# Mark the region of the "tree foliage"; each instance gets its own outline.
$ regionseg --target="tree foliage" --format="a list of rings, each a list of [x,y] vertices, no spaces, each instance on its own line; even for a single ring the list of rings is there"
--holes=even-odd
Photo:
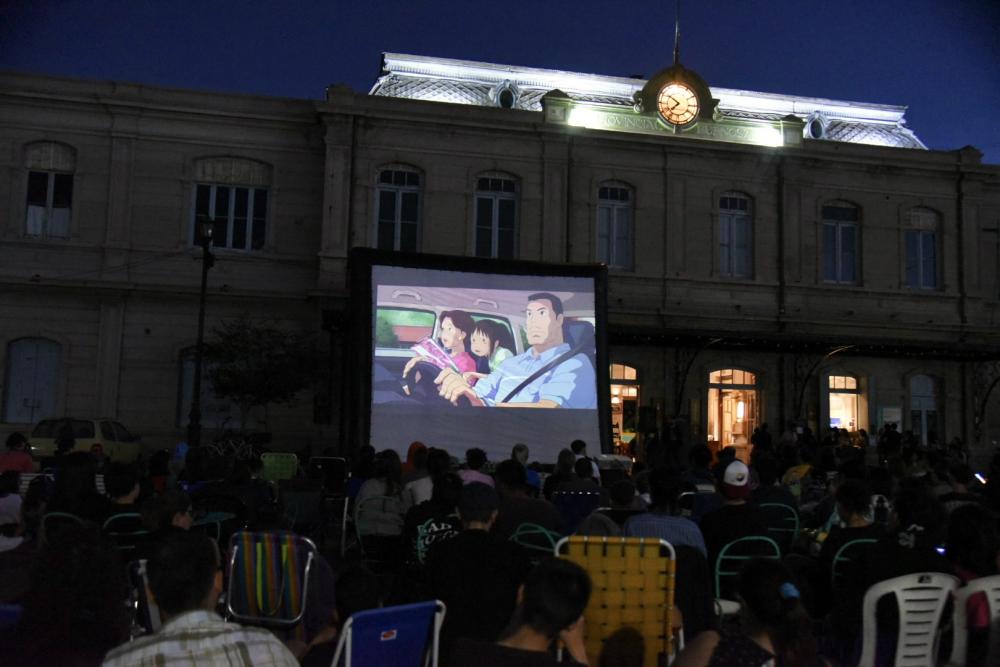
[[[246,315],[233,320],[228,320],[213,329],[210,339],[205,342],[204,353],[207,374],[216,395],[232,400],[241,410],[241,429],[245,427],[247,416],[253,408],[277,404],[292,404],[299,392],[308,387],[316,378],[321,365],[314,337],[310,335],[282,330],[273,321],[254,321]]]

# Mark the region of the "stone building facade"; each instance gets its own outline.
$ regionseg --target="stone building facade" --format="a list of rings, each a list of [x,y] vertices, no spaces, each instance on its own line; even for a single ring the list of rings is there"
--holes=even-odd
[[[314,332],[331,348],[329,377],[291,406],[276,406],[253,419],[283,446],[352,447],[344,411],[356,403],[355,388],[343,372],[351,310],[346,259],[353,246],[563,263],[609,264],[608,325],[616,438],[673,424],[689,439],[741,445],[755,425],[796,420],[819,431],[832,422],[852,430],[894,421],[924,441],[964,438],[981,461],[1000,434],[1000,233],[1000,167],[982,164],[977,150],[928,151],[905,126],[902,108],[709,89],[716,111],[688,132],[640,112],[644,81],[386,54],[383,74],[368,95],[333,85],[323,100],[284,99],[0,73],[0,285],[0,359],[4,388],[0,429],[11,432],[51,415],[110,416],[141,433],[149,446],[169,445],[186,424],[200,274],[195,213],[216,214],[216,263],[209,273],[207,328],[242,314],[274,320],[290,330]],[[229,407],[209,395],[205,421],[208,432],[231,425]]]

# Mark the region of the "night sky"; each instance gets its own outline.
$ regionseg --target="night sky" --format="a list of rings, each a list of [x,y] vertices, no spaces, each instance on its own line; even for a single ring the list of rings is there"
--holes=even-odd
[[[674,11],[673,1],[620,3],[580,0],[576,2],[334,1],[239,2],[231,0],[114,1],[106,0],[0,0],[0,68],[74,77],[120,80],[176,87],[319,99],[329,83],[344,83],[366,93],[377,76],[382,50],[621,76],[648,75],[671,63]],[[703,0],[682,2],[682,62],[714,86],[908,106],[908,125],[930,148],[948,150],[971,144],[983,151],[987,162],[1000,164],[1000,0]]]

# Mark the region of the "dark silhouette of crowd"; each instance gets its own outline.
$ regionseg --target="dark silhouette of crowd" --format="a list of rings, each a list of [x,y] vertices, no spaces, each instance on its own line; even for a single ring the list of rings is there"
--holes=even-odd
[[[514,442],[509,457],[491,462],[481,448],[448,449],[416,442],[397,451],[360,447],[344,464],[335,488],[303,456],[298,472],[280,481],[268,480],[260,459],[239,460],[194,447],[180,463],[161,452],[138,464],[99,460],[90,453],[66,451],[45,475],[23,464],[24,438],[8,439],[8,466],[0,472],[0,606],[7,614],[0,630],[0,662],[11,665],[200,664],[330,665],[346,621],[360,611],[436,599],[447,607],[439,642],[441,665],[643,664],[651,648],[635,628],[623,627],[604,643],[601,655],[587,655],[586,608],[594,588],[588,571],[553,554],[556,540],[573,533],[598,540],[639,537],[666,540],[676,558],[673,620],[686,639],[674,665],[856,665],[861,653],[864,595],[872,585],[909,573],[946,573],[965,583],[1000,573],[1000,451],[978,477],[960,443],[930,449],[890,426],[873,435],[835,431],[820,439],[792,423],[779,435],[760,427],[746,453],[699,444],[685,448],[671,435],[669,453],[657,437],[649,466],[640,447],[635,462],[589,454],[583,441],[568,443],[552,462],[531,462],[529,447]],[[307,611],[296,631],[274,631],[228,620],[220,596],[229,578],[230,537],[242,530],[309,536],[320,550],[309,578]],[[985,664],[991,620],[982,595],[968,598],[969,665]],[[900,617],[889,600],[879,603],[878,664],[891,664]],[[143,595],[157,605],[163,623],[152,633],[136,616]],[[752,545],[729,578],[715,576],[737,545]],[[146,592],[129,574],[143,562]],[[940,643],[942,661],[953,638],[946,626]],[[303,494],[318,502],[311,514],[300,507]]]

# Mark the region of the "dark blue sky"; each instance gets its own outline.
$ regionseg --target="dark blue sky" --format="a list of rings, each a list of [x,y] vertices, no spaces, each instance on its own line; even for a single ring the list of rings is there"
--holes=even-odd
[[[366,92],[376,77],[382,50],[616,75],[651,74],[671,61],[674,2],[578,2],[334,1],[239,2],[232,0],[0,0],[0,68],[86,78],[111,79],[188,88],[320,99],[327,83],[344,83]],[[682,61],[714,86],[872,102],[908,105],[908,124],[930,148],[948,150],[971,144],[985,152],[987,162],[1000,163],[1000,0],[686,0],[682,9]]]

